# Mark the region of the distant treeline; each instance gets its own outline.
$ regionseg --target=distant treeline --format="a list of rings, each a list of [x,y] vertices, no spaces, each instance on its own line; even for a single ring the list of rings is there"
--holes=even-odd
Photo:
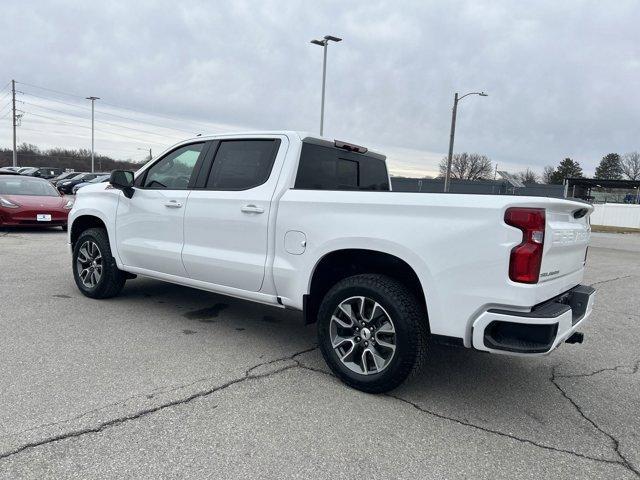
[[[72,149],[54,148],[46,150],[42,150],[35,145],[24,143],[17,148],[18,166],[23,167],[29,166],[38,167],[50,167],[67,169],[71,169],[75,171],[90,171],[91,167],[91,152],[87,149]],[[101,155],[96,155],[95,160],[95,170],[107,172],[115,169],[136,170],[143,164],[131,161],[123,160],[116,160],[110,157]],[[13,153],[11,149],[0,148],[0,167],[11,166]]]

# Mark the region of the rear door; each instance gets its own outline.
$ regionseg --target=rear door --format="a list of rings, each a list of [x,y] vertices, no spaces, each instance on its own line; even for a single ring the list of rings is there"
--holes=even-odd
[[[116,242],[119,255],[124,265],[156,272],[184,277],[187,276],[181,258],[181,252],[183,244],[183,226],[185,207],[192,183],[205,156],[207,145],[204,141],[182,146],[170,152],[161,158],[136,179],[133,197],[128,198],[122,194],[118,204],[116,219]]]
[[[241,138],[216,141],[211,147],[212,153],[208,165],[204,165],[196,184],[187,201],[184,223],[184,246],[182,254],[183,263],[190,278],[218,285],[250,291],[259,291],[264,278],[268,244],[268,228],[272,205],[272,199],[288,142],[285,136],[271,137],[260,136],[255,138]]]

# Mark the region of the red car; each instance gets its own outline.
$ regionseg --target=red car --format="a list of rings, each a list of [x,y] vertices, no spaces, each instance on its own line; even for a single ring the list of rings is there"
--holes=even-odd
[[[8,175],[0,177],[0,227],[11,226],[60,226],[63,230],[67,230],[67,220],[69,212],[73,205],[73,200],[60,194],[50,182],[44,179],[33,177]]]

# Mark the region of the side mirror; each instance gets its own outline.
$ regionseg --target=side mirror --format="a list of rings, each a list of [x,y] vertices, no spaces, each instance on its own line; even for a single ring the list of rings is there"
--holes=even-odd
[[[127,198],[132,198],[134,191],[133,187],[134,181],[134,173],[131,171],[117,170],[111,171],[109,182],[114,188],[122,190],[124,194]]]

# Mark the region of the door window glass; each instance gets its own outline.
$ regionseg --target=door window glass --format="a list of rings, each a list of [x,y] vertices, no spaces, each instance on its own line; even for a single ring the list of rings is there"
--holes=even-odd
[[[215,157],[209,177],[206,184],[206,189],[217,190],[244,190],[255,187],[264,183],[268,180],[276,154],[279,140],[229,140],[221,142]]]
[[[196,163],[203,149],[203,143],[182,146],[164,157],[150,168],[146,175],[144,183],[145,188],[159,189],[182,190],[187,189]]]

